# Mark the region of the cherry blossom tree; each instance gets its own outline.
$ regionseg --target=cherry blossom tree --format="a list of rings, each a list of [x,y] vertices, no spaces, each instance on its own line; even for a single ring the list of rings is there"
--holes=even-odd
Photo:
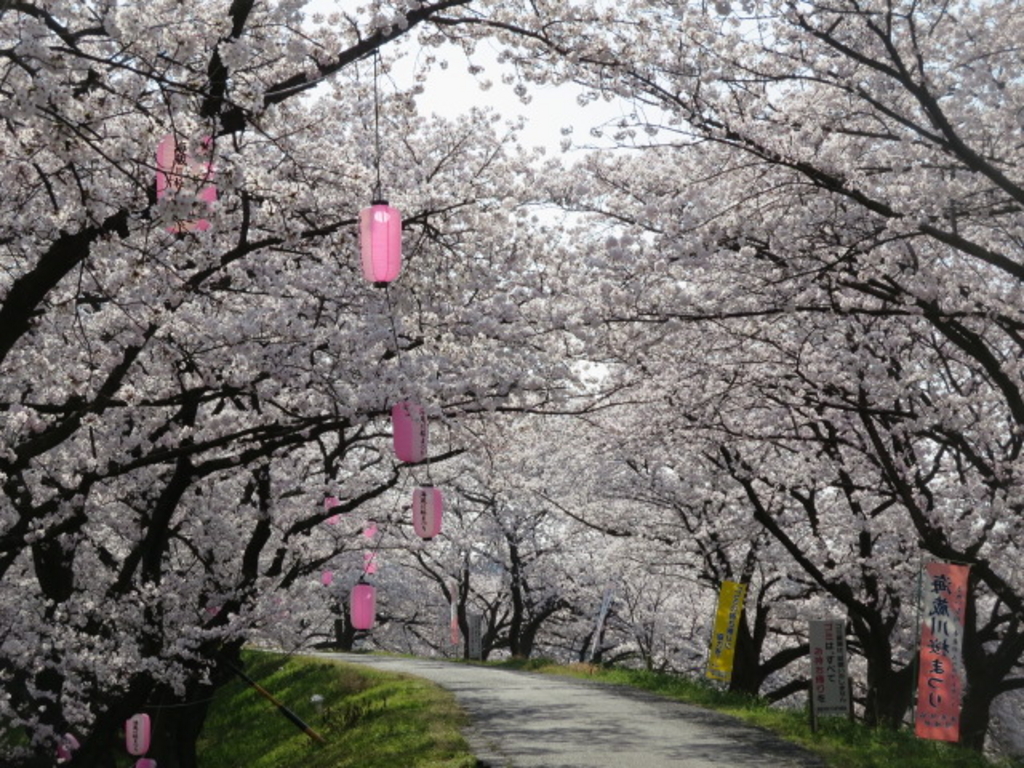
[[[546,351],[547,315],[535,302],[548,290],[529,261],[539,237],[518,202],[528,202],[532,170],[510,141],[515,129],[480,110],[453,124],[418,120],[411,92],[375,86],[373,57],[389,43],[466,0],[392,4],[304,20],[298,3],[255,4],[230,3],[4,3],[0,8],[0,165],[8,191],[0,205],[0,343],[2,434],[0,457],[0,650],[0,727],[10,765],[50,765],[65,733],[81,742],[71,764],[112,765],[124,719],[138,710],[157,714],[153,753],[163,767],[194,765],[194,745],[211,691],[231,676],[241,644],[255,632],[297,635],[323,569],[349,574],[362,549],[360,525],[349,519],[382,506],[409,473],[390,453],[387,415],[393,401],[416,397],[436,420],[518,397],[522,408],[544,400],[561,367]],[[359,277],[354,232],[357,212],[372,197],[377,167],[405,216],[406,270],[399,285],[378,290]],[[156,151],[170,134],[186,160],[179,189],[158,198]],[[435,445],[430,460],[440,463],[461,449]],[[217,202],[197,199],[212,181]]]
[[[18,765],[49,764],[63,733],[82,740],[74,764],[109,765],[123,718],[147,706],[163,714],[157,744],[161,766],[190,765],[203,709],[156,709],[203,699],[230,674],[241,644],[258,631],[282,644],[306,641],[360,570],[366,519],[387,522],[380,555],[436,575],[433,595],[486,608],[494,645],[581,651],[594,627],[591,611],[616,573],[634,574],[616,599],[601,648],[655,663],[695,654],[687,643],[660,642],[655,617],[669,611],[693,628],[696,619],[664,594],[672,579],[701,584],[707,598],[722,579],[748,576],[757,584],[741,678],[784,693],[805,640],[797,622],[822,611],[845,613],[863,672],[857,693],[868,721],[897,725],[905,715],[914,634],[914,576],[924,558],[955,560],[972,566],[964,740],[980,749],[1001,696],[1024,686],[1024,586],[1020,575],[1022,375],[1021,258],[1021,20],[993,3],[860,0],[681,2],[398,0],[304,18],[301,2],[156,2],[141,6],[101,1],[0,3],[0,167],[6,192],[0,204],[0,615],[0,722]],[[630,108],[602,134],[619,147],[583,158],[570,170],[515,149],[515,129],[482,109],[450,123],[416,115],[417,86],[397,88],[388,77],[397,39],[426,49],[454,43],[474,66],[480,40],[495,41],[503,77],[527,103],[531,88],[570,81],[585,88],[581,101],[620,100]],[[477,453],[457,483],[459,537],[435,549],[418,548],[398,521],[409,486],[477,447],[468,414],[536,412],[574,412],[597,454],[581,450],[563,421],[548,422],[554,464],[518,458],[496,479]],[[381,191],[405,212],[403,277],[384,290],[363,283],[353,256],[356,213]],[[388,448],[387,409],[398,399],[417,399],[446,431],[426,466],[398,466]],[[614,539],[558,566],[559,533],[583,521]],[[412,627],[429,618],[394,576],[381,616]],[[158,196],[156,152],[167,135],[181,148],[180,190]],[[601,559],[569,597],[555,585]],[[494,585],[465,566],[472,553],[492,564]],[[560,206],[565,215],[533,216],[532,203]]]
[[[981,747],[993,698],[1021,685],[1019,542],[1019,397],[1020,183],[1016,176],[1021,88],[1013,63],[1019,22],[976,4],[853,3],[748,2],[705,8],[665,2],[640,11],[574,49],[561,72],[636,103],[635,114],[617,127],[622,157],[596,156],[579,182],[552,193],[574,209],[598,215],[608,231],[602,321],[622,324],[614,342],[626,375],[639,378],[671,369],[666,399],[684,412],[681,427],[692,435],[717,432],[718,463],[745,491],[757,522],[789,553],[816,585],[844,604],[869,667],[864,699],[870,719],[892,724],[901,721],[907,696],[888,697],[883,680],[898,680],[888,665],[909,663],[913,574],[905,566],[927,556],[971,564],[976,615],[972,619],[965,662],[972,681],[965,705],[964,741]],[[535,29],[553,54],[569,46],[569,28]]]

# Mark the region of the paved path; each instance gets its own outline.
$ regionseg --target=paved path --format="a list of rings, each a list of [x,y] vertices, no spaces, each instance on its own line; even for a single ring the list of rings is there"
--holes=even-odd
[[[452,691],[472,720],[466,738],[482,765],[488,768],[728,768],[823,768],[825,763],[761,730],[744,725],[730,717],[627,688],[550,676],[429,660],[343,654],[321,654],[341,661],[424,677]]]

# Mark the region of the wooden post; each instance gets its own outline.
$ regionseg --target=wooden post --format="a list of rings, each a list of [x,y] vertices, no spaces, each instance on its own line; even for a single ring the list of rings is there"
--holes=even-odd
[[[290,721],[312,739],[322,744],[326,743],[325,739],[303,721],[293,712],[271,694],[242,671],[233,665],[229,665],[233,672],[253,688],[261,695],[268,700]]]
[[[809,720],[810,728],[812,733],[817,733],[817,724],[816,709],[814,701],[814,683],[813,676],[808,685],[808,689],[809,697],[808,701],[809,707]]]

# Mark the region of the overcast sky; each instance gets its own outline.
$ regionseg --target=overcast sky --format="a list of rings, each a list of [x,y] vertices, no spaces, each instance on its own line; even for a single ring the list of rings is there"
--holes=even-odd
[[[574,143],[594,144],[598,141],[590,136],[590,127],[622,116],[622,106],[601,102],[581,107],[576,100],[582,89],[576,86],[528,86],[529,103],[525,104],[515,93],[512,86],[502,82],[502,73],[509,70],[497,62],[497,54],[492,46],[482,42],[474,55],[474,64],[484,67],[484,71],[475,77],[468,72],[469,64],[461,50],[453,49],[439,54],[439,58],[447,58],[448,66],[443,70],[435,65],[425,85],[426,91],[420,102],[422,111],[451,117],[468,112],[475,105],[487,105],[511,120],[522,115],[527,121],[522,137],[523,144],[543,146],[557,153],[564,138],[562,128],[572,128]],[[407,57],[405,73],[395,72],[396,79],[403,75],[410,78],[416,55],[414,51]],[[486,90],[482,90],[479,83],[487,79],[493,84]]]

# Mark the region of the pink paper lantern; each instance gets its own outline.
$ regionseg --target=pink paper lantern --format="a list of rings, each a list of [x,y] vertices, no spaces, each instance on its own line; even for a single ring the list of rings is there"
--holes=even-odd
[[[80,747],[80,743],[73,734],[67,733],[59,739],[56,752],[58,762],[65,762],[71,759],[74,751]]]
[[[393,281],[399,274],[401,267],[401,215],[398,210],[388,205],[387,201],[377,200],[360,212],[360,227],[359,232],[363,274],[367,280],[377,284]]]
[[[324,570],[321,576],[321,581],[324,586],[330,586],[333,581],[333,572]]]
[[[136,714],[126,721],[125,730],[127,751],[132,755],[143,755],[150,747],[151,726],[149,714]]]
[[[391,413],[392,418],[394,450],[397,458],[402,462],[414,463],[422,461],[426,458],[428,445],[428,423],[424,409],[416,403],[409,401],[402,401],[393,406]]]
[[[350,595],[350,614],[352,626],[358,630],[370,630],[375,622],[375,589],[372,585],[361,583],[355,585]]]
[[[135,764],[134,768],[157,768],[157,761],[151,758],[140,758]]]
[[[424,539],[429,540],[436,536],[440,533],[442,522],[443,502],[441,490],[435,487],[421,487],[414,489],[412,507],[414,529],[417,535]]]
[[[185,143],[179,142],[173,134],[167,134],[158,145],[156,157],[157,163],[156,189],[158,200],[170,192],[195,189],[197,200],[208,203],[216,202],[217,197],[216,186],[212,183],[213,171],[211,163],[198,160],[188,154]],[[210,228],[210,222],[204,218],[193,221],[178,222],[167,229],[173,232],[204,231]],[[208,137],[202,141],[204,147],[212,147],[212,140]]]

